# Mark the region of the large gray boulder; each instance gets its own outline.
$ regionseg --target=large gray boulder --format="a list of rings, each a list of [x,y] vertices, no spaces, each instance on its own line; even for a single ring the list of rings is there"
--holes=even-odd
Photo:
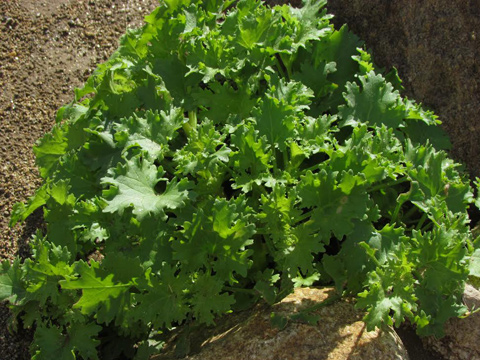
[[[391,328],[383,331],[377,330],[368,332],[362,319],[363,314],[355,309],[353,303],[348,300],[340,300],[319,308],[313,312],[320,317],[314,326],[300,320],[292,320],[301,310],[316,305],[335,295],[333,289],[300,288],[280,302],[272,307],[260,305],[251,310],[227,316],[219,320],[214,328],[199,330],[191,334],[189,343],[191,354],[184,358],[192,360],[217,360],[221,359],[242,360],[306,360],[312,359],[345,360],[397,360],[408,359],[407,353],[400,339]],[[180,341],[185,347],[185,340],[180,335],[172,337],[165,350],[165,354],[154,356],[152,360],[175,359],[175,347]],[[272,311],[281,317],[290,319],[281,328],[273,326],[271,320]]]
[[[480,175],[480,92],[480,0],[455,1],[447,0],[424,0],[420,1],[404,0],[387,1],[383,0],[328,0],[327,9],[337,17],[333,20],[338,27],[347,22],[350,29],[366,42],[367,48],[373,51],[374,58],[379,65],[388,69],[394,66],[398,68],[400,77],[404,80],[407,95],[429,107],[439,116],[453,143],[452,155],[458,160],[466,163],[469,171],[476,176]]]

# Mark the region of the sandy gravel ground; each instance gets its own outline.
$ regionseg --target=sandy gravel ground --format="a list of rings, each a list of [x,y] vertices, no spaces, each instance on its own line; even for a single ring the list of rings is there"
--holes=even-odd
[[[32,147],[36,140],[52,128],[57,108],[72,100],[74,88],[80,86],[96,66],[108,58],[118,44],[118,40],[128,27],[139,27],[143,18],[158,4],[158,0],[0,0],[0,214],[0,260],[11,260],[17,255],[28,256],[28,240],[41,222],[41,213],[29,219],[27,223],[10,229],[8,223],[13,204],[32,195],[40,181],[35,167]],[[8,311],[4,306],[0,306],[0,359],[11,360],[29,359],[28,346],[31,340],[31,333],[23,332],[13,335],[7,331]]]

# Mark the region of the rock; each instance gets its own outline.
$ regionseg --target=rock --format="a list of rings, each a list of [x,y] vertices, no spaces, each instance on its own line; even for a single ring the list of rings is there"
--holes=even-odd
[[[465,288],[464,295],[463,299],[466,306],[471,310],[480,308],[480,291],[471,285],[467,284]]]
[[[465,163],[471,175],[476,176],[480,175],[480,101],[480,67],[478,61],[480,57],[480,7],[478,1],[427,0],[420,1],[402,0],[393,1],[375,0],[329,0],[327,5],[328,11],[336,16],[334,20],[337,28],[346,22],[353,32],[366,42],[366,47],[372,51],[375,62],[389,70],[393,65],[397,68],[406,88],[406,95],[430,108],[438,115],[450,137],[453,146],[451,155],[457,160]]]
[[[475,312],[463,319],[457,318],[453,318],[447,321],[444,328],[445,332],[445,337],[438,339],[434,337],[428,337],[423,340],[425,347],[429,348],[442,355],[445,360],[463,360],[480,359],[480,312]],[[480,302],[480,292],[471,285],[467,285],[464,294],[464,302],[470,310],[478,309]]]
[[[318,359],[341,360],[345,359],[354,360],[408,359],[407,353],[400,339],[391,328],[384,331],[377,330],[368,332],[362,318],[363,314],[355,309],[353,303],[347,300],[336,301],[329,305],[318,308],[313,313],[320,316],[317,324],[313,325],[297,320],[291,320],[292,316],[298,315],[301,310],[315,305],[336,295],[332,288],[319,289],[311,288],[300,288],[279,303],[271,307],[260,305],[251,310],[229,315],[220,319],[215,327],[207,330],[203,329],[192,334],[189,341],[191,354],[184,358],[192,360],[217,360],[221,359],[244,360],[256,359],[269,360],[297,360]],[[175,358],[175,344],[183,341],[181,336],[174,336],[167,344],[164,354],[154,356],[151,360],[166,360]],[[272,326],[271,317],[272,311],[283,319],[290,318],[283,329]]]

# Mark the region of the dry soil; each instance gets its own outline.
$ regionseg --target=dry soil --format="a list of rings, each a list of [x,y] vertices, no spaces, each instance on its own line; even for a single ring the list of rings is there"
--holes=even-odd
[[[41,225],[41,215],[37,214],[25,224],[9,229],[8,223],[13,204],[32,195],[40,181],[35,166],[32,147],[36,140],[52,128],[57,108],[72,100],[74,88],[80,86],[97,65],[107,59],[117,46],[119,37],[130,27],[139,27],[145,16],[159,3],[155,0],[0,0],[0,213],[0,260],[11,260],[17,255],[24,256],[28,254],[28,240],[37,227]],[[0,306],[0,359],[18,360],[29,359],[28,346],[31,340],[31,333],[25,331],[14,335],[7,332],[8,316],[7,308]]]

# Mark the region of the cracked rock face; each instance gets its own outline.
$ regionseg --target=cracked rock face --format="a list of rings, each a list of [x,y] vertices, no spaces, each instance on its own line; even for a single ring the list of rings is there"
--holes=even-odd
[[[354,304],[347,300],[340,300],[316,310],[312,313],[318,316],[318,323],[311,325],[291,318],[301,310],[318,304],[334,295],[334,290],[330,288],[319,289],[311,288],[300,288],[273,307],[258,306],[254,309],[224,317],[218,321],[216,328],[199,330],[190,336],[190,354],[185,358],[193,360],[233,359],[238,360],[256,359],[269,360],[297,360],[320,359],[337,360],[408,359],[408,355],[400,339],[392,329],[385,331],[376,330],[368,332],[362,320],[362,313],[354,309]],[[174,336],[165,348],[165,354],[155,356],[151,359],[159,360],[175,359],[175,345],[182,336]],[[273,326],[270,319],[272,312],[285,318],[289,318],[282,329]]]

